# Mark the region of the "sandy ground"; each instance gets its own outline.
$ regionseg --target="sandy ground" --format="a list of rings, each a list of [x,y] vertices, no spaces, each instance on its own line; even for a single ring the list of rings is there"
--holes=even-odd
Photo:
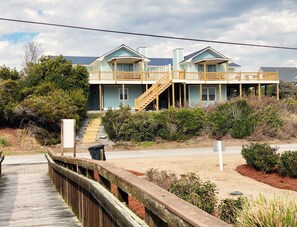
[[[189,172],[193,172],[199,175],[202,180],[209,180],[217,185],[219,190],[218,198],[222,199],[230,196],[231,191],[240,191],[246,196],[255,198],[260,193],[269,198],[273,197],[275,195],[285,195],[292,196],[297,198],[297,192],[287,190],[277,189],[273,187],[243,176],[236,172],[235,169],[238,165],[245,164],[245,160],[240,155],[228,154],[224,155],[224,171],[219,171],[218,156],[214,155],[207,155],[191,157],[180,157],[158,158],[133,159],[117,160],[108,160],[112,163],[119,167],[129,170],[133,170],[145,173],[149,168],[156,168],[160,170],[165,170],[175,172],[176,174],[180,174]]]

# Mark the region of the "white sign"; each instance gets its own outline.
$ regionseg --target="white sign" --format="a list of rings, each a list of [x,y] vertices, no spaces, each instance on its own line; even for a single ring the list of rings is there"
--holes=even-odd
[[[75,148],[75,119],[62,119],[62,133],[61,137],[62,145],[63,148]]]

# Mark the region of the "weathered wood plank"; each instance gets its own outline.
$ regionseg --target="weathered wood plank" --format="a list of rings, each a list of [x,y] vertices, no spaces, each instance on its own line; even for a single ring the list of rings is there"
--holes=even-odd
[[[24,227],[27,226],[81,226],[81,224],[73,213],[54,188],[47,173],[47,164],[38,164],[40,165],[12,166],[3,165],[3,176],[0,180],[0,226],[20,226]]]

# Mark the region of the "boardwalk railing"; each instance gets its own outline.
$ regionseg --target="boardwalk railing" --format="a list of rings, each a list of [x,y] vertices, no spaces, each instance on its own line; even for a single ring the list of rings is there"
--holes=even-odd
[[[2,175],[2,166],[1,166],[4,159],[4,156],[2,156],[2,152],[0,149],[0,179]]]
[[[50,151],[46,156],[49,164],[49,174],[55,186],[62,196],[72,209],[84,226],[168,226],[229,226],[227,224],[201,210],[159,187],[107,162],[61,156],[55,155]],[[145,216],[144,220],[141,219],[128,208],[131,197],[135,199],[145,207]],[[117,192],[115,197],[110,191]]]

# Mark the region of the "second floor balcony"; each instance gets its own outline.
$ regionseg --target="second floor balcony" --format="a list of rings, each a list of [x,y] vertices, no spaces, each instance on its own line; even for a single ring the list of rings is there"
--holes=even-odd
[[[169,74],[169,76],[173,82],[180,83],[178,82],[187,83],[204,83],[208,84],[220,83],[224,84],[231,83],[278,83],[278,72],[193,72],[177,71],[155,72],[128,71],[99,71],[97,72],[90,72],[90,78],[89,76],[90,83],[140,83],[138,84],[154,83]]]

